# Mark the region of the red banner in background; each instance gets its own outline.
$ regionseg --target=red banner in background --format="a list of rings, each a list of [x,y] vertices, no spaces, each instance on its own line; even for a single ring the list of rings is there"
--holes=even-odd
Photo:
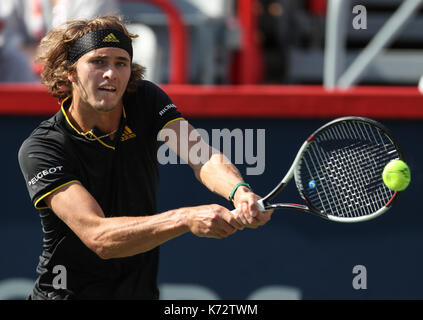
[[[228,118],[329,118],[347,115],[354,115],[385,119],[423,119],[423,95],[414,87],[357,87],[344,91],[328,91],[321,86],[242,85],[236,86],[165,85],[161,85],[187,118],[223,117]],[[46,115],[53,114],[58,111],[59,107],[57,100],[49,95],[46,89],[40,85],[28,84],[2,84],[0,88],[0,115]]]

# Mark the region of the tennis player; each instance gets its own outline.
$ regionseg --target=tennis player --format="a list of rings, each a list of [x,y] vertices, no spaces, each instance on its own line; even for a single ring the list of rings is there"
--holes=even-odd
[[[186,121],[166,93],[149,81],[142,80],[144,68],[132,62],[132,39],[136,36],[129,33],[118,17],[101,17],[96,19],[69,21],[64,27],[53,30],[41,41],[39,59],[44,65],[42,80],[52,95],[61,101],[61,109],[51,118],[41,123],[24,142],[19,152],[19,161],[32,202],[39,211],[44,235],[43,249],[37,269],[38,277],[29,299],[159,299],[157,280],[159,245],[184,233],[191,232],[199,237],[224,238],[245,227],[255,228],[264,224],[270,219],[271,212],[259,212],[256,203],[259,198],[243,180],[239,172],[221,153],[211,152],[207,162],[196,164],[187,159],[198,180],[212,191],[224,197],[230,197],[237,209],[235,214],[216,204],[181,208],[160,213],[156,210],[156,198],[158,179],[157,138],[163,128],[171,129],[191,147],[193,143],[180,134],[180,121]],[[54,281],[58,276],[58,270],[66,270],[66,279],[60,282]],[[180,153],[180,147],[177,143],[169,147]],[[196,130],[189,124],[189,132]]]

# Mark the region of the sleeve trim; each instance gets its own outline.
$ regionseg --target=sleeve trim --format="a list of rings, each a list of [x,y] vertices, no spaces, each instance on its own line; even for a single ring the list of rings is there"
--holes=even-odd
[[[56,191],[57,190],[63,187],[72,183],[81,183],[80,181],[76,180],[72,180],[57,187],[50,191],[38,198],[34,205],[36,209],[47,209],[50,207],[44,206],[45,207],[40,207],[38,206],[39,202],[49,195]]]
[[[177,117],[179,118],[176,118],[167,122],[161,129],[162,130],[166,128],[170,123],[180,120],[186,120],[182,117]]]

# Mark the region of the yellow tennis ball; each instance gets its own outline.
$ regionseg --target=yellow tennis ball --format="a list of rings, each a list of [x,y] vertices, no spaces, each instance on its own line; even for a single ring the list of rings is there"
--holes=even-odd
[[[402,191],[407,188],[410,182],[411,178],[410,171],[408,165],[404,161],[400,160],[391,160],[385,167],[383,171],[382,176],[384,183],[388,188],[394,191]]]

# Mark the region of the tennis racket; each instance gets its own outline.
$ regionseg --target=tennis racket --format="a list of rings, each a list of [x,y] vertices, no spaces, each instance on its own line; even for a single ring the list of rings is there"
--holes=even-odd
[[[401,193],[393,191],[385,186],[382,179],[382,173],[385,166],[389,161],[396,159],[404,160],[404,156],[398,143],[389,130],[377,121],[361,117],[343,117],[331,121],[314,132],[303,144],[299,150],[290,168],[280,183],[268,194],[257,203],[261,210],[289,208],[311,213],[323,218],[339,222],[360,222],[375,218],[388,210]],[[292,203],[270,203],[281,192],[293,177],[301,197],[305,201],[305,205]]]

